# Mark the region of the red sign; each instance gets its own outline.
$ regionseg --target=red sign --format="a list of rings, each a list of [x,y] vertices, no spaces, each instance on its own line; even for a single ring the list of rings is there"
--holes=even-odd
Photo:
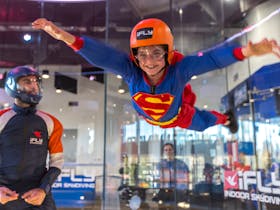
[[[224,179],[225,181],[224,186],[224,190],[233,189],[239,189],[238,182],[238,176],[237,171],[225,171],[224,174]]]

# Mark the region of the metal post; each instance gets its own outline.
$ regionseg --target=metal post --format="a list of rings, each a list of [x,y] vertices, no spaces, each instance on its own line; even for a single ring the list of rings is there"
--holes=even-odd
[[[103,157],[103,187],[102,200],[105,202],[102,202],[102,209],[105,210],[106,205],[105,201],[106,189],[106,178],[107,174],[106,161],[106,156],[107,138],[106,130],[107,126],[107,111],[106,113],[107,107],[107,76],[108,75],[104,74],[104,138]],[[106,30],[105,31],[105,40],[106,44],[108,42],[109,32],[109,8],[110,0],[106,0],[105,15],[106,13],[105,26]]]

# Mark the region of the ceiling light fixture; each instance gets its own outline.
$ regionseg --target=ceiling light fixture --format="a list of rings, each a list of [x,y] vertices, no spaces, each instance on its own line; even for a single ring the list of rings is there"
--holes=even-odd
[[[62,94],[62,89],[57,88],[56,91],[56,93],[60,94],[61,92]]]
[[[125,89],[120,86],[118,90],[118,93],[123,94],[125,93]]]
[[[49,70],[42,70],[42,78],[47,79],[50,77],[49,72]]]
[[[24,34],[23,36],[23,40],[26,42],[30,42],[32,38],[33,37],[29,34]]]
[[[191,78],[191,80],[193,80],[197,79],[197,76],[195,75],[194,74]]]
[[[128,88],[125,82],[124,82],[122,79],[121,84],[118,88],[118,93],[123,94],[127,92],[128,92]]]
[[[94,75],[90,75],[89,78],[90,81],[92,81],[96,80],[96,76]]]

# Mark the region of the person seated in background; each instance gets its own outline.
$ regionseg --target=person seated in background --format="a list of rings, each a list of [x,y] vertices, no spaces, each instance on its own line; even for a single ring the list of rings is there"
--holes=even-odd
[[[159,178],[160,190],[157,195],[157,197],[153,200],[158,200],[172,202],[180,202],[187,201],[189,182],[189,169],[186,163],[179,159],[175,158],[175,154],[174,145],[170,143],[163,144],[163,151],[164,157],[157,165],[157,169],[159,173]]]

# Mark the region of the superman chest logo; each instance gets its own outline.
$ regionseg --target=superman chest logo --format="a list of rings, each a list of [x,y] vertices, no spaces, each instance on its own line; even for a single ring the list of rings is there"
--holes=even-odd
[[[175,97],[168,93],[155,95],[151,94],[144,93],[138,92],[140,93],[135,94],[132,98],[137,105],[149,116],[154,120],[157,121],[163,117],[169,109]]]

